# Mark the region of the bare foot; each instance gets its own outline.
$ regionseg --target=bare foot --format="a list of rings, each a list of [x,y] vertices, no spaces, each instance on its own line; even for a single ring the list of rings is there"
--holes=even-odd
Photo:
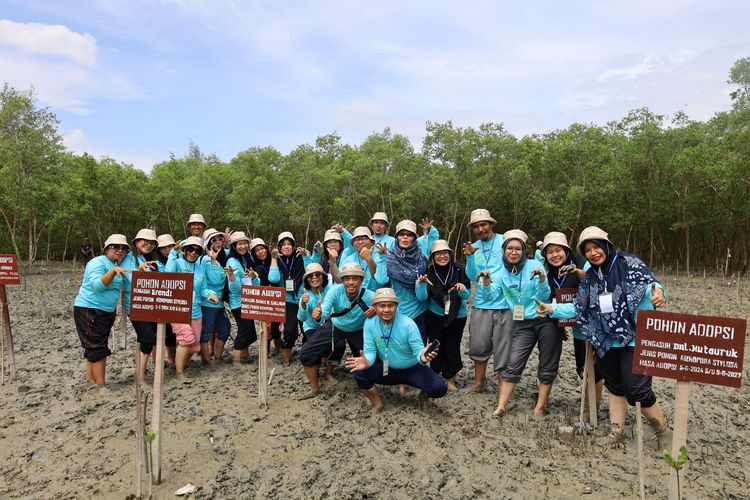
[[[499,417],[503,416],[506,413],[507,409],[508,408],[502,408],[499,406],[493,411],[492,415],[495,416]]]
[[[467,388],[467,392],[474,393],[482,392],[483,391],[484,383],[483,381],[478,381],[480,382],[476,382]]]
[[[403,397],[405,393],[406,389],[405,385],[403,384],[399,384],[398,389],[398,393],[400,397]]]
[[[447,382],[446,380],[447,386],[449,391],[453,391],[457,390],[457,387],[454,381],[450,380],[448,380]]]

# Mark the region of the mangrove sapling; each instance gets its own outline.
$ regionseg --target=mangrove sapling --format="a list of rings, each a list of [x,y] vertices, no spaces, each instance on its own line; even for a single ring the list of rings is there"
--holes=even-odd
[[[676,459],[673,456],[667,449],[663,450],[663,455],[666,462],[676,471],[677,489],[677,496],[680,500],[682,498],[680,480],[680,472],[689,458],[686,446],[682,446],[679,450],[679,453]]]
[[[151,459],[152,443],[156,437],[156,432],[146,430],[146,418],[149,393],[146,393],[144,398],[142,415],[143,415],[142,425],[143,439],[146,445],[144,448],[144,459],[146,468],[148,487],[148,497],[152,498],[152,472]]]

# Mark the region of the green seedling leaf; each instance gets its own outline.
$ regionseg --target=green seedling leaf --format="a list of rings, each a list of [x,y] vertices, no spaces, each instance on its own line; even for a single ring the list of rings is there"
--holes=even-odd
[[[152,431],[147,431],[144,436],[144,440],[147,442],[152,442],[156,437],[156,432]]]

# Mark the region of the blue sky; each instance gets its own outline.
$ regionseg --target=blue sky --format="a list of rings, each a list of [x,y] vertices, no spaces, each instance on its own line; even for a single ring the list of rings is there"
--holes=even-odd
[[[249,2],[218,0],[110,0],[106,1],[4,0],[0,18],[0,78],[19,88],[34,87],[40,104],[57,113],[66,146],[72,151],[106,155],[146,170],[172,153],[183,154],[191,141],[226,161],[251,146],[272,146],[284,152],[335,130],[347,144],[359,144],[365,137],[386,127],[409,138],[419,149],[426,121],[451,121],[460,126],[476,126],[487,121],[502,122],[514,136],[563,128],[576,121],[603,124],[643,105],[666,115],[681,110],[701,121],[730,106],[727,71],[738,58],[750,56],[750,2],[714,1],[464,2],[417,1],[407,2]]]

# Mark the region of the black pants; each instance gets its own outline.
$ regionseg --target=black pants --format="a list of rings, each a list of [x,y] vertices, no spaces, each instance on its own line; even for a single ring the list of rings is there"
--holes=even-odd
[[[156,343],[157,339],[156,323],[143,321],[131,320],[131,323],[135,331],[139,345],[140,352],[147,355],[151,354]]]
[[[634,347],[621,347],[619,348],[610,348],[603,358],[599,359],[597,363],[603,372],[606,388],[613,395],[625,397],[631,406],[635,406],[635,402],[640,402],[642,408],[648,408],[654,405],[656,401],[656,397],[651,388],[652,377],[635,373],[632,370]]]
[[[115,312],[109,312],[98,309],[74,306],[74,320],[81,344],[84,351],[84,356],[89,362],[94,363],[106,358],[111,354],[108,344],[108,340],[111,329],[115,321]]]
[[[426,329],[428,336],[430,342],[437,340],[441,343],[437,353],[437,357],[432,361],[430,365],[433,370],[447,379],[454,377],[463,367],[460,350],[463,333],[467,318],[455,318],[449,325],[444,326],[445,317],[441,315],[437,315],[428,310],[426,321]]]
[[[243,319],[241,316],[241,307],[239,307],[231,310],[237,325],[237,333],[234,342],[234,350],[242,350],[246,349],[257,340],[257,336],[254,320]]]
[[[506,368],[502,373],[503,380],[513,383],[518,383],[534,347],[538,346],[538,363],[537,376],[541,384],[552,384],[557,376],[562,348],[562,333],[557,325],[557,321],[547,318],[536,318],[522,321],[514,321],[514,329],[509,360]]]
[[[302,323],[297,318],[299,305],[287,302],[286,305],[286,320],[284,324],[282,340],[282,348],[290,349],[294,347],[302,329]]]
[[[347,343],[353,355],[358,355],[363,348],[363,330],[358,330],[354,332],[345,332],[333,327],[331,320],[327,320],[321,327],[311,333],[308,337],[307,342],[304,343],[300,352],[300,360],[303,366],[310,367],[319,365],[321,358],[327,357],[332,364],[339,364],[344,354]]]
[[[585,344],[585,340],[574,338],[574,349],[576,365],[576,370],[579,377],[583,378],[586,354]],[[600,382],[604,377],[598,361],[594,364],[595,382]]]

